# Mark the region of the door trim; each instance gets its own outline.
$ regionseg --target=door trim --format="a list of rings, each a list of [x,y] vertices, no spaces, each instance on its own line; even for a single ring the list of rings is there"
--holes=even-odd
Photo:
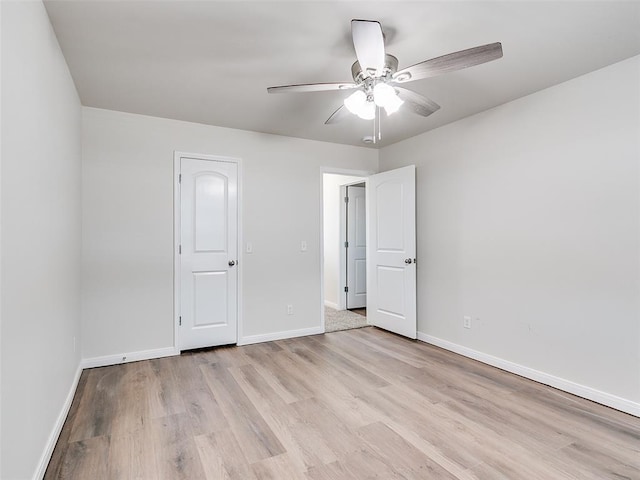
[[[243,253],[242,214],[242,158],[232,157],[174,151],[174,171],[173,180],[174,202],[173,250],[174,254],[174,270],[173,274],[174,294],[174,310],[173,314],[174,330],[174,348],[178,354],[180,350],[180,333],[179,318],[181,311],[180,297],[181,293],[180,280],[181,258],[178,252],[181,239],[181,211],[179,174],[180,176],[180,159],[185,158],[232,163],[237,164],[237,205],[238,209],[237,254],[237,320],[236,345],[241,341],[243,329],[242,316],[243,297],[242,292]]]
[[[345,169],[336,167],[321,166],[319,178],[319,209],[320,213],[319,218],[319,243],[320,283],[320,293],[319,297],[320,317],[320,327],[323,334],[325,331],[325,309],[324,300],[325,296],[324,287],[324,203],[324,174],[336,174],[350,176],[356,176],[367,177],[376,173],[376,171],[370,170]]]

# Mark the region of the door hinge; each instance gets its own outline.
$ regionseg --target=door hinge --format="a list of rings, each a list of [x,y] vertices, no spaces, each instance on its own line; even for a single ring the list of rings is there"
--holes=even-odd
[[[344,247],[347,248],[349,247],[349,242],[347,241],[344,242]]]
[[[178,178],[179,182],[180,184],[181,182],[182,176],[183,175],[179,174],[179,180]]]
[[[179,245],[179,249],[178,253],[181,254],[181,245]]]
[[[344,292],[348,292],[348,286],[345,286],[344,288]]]
[[[348,203],[349,202],[349,198],[350,197],[346,196],[344,198],[345,203]]]
[[[182,324],[182,318],[183,317],[179,316],[179,326],[183,325]]]

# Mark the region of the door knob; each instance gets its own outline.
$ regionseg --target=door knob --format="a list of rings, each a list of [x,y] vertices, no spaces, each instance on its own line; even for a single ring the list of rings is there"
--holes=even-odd
[[[235,261],[234,260],[230,260],[228,263],[229,266],[231,267],[235,265]]]
[[[408,258],[403,261],[407,264],[411,264],[412,263],[412,259],[410,258]]]

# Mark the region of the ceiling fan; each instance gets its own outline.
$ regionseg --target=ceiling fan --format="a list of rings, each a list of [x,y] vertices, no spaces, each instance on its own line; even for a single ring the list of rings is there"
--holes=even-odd
[[[375,21],[353,19],[351,23],[353,44],[355,49],[357,60],[351,67],[353,82],[304,84],[269,87],[268,93],[311,92],[338,90],[355,90],[333,114],[324,123],[331,124],[339,121],[352,114],[367,120],[376,120],[382,107],[388,116],[395,113],[404,103],[416,114],[426,117],[437,111],[440,107],[437,103],[415,92],[400,86],[409,82],[435,76],[488,62],[502,57],[502,46],[499,42],[471,48],[424,61],[398,71],[398,59],[385,52],[384,37],[380,23]]]

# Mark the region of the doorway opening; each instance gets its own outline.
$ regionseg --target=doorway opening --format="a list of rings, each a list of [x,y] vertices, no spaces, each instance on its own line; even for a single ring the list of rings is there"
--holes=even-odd
[[[377,174],[372,173],[323,169],[322,173],[321,230],[321,321],[324,332],[331,330],[325,324],[325,301],[328,307],[337,306],[336,311],[359,315],[347,309],[346,284],[340,282],[341,261],[337,264],[338,275],[330,270],[336,266],[331,260],[331,248],[337,244],[338,258],[343,250],[339,246],[342,236],[337,241],[330,239],[332,225],[339,230],[341,224],[339,220],[342,209],[332,208],[330,202],[349,203],[331,194],[331,179],[336,188],[356,186],[364,180],[366,191],[365,224],[366,266],[364,270],[366,294],[366,323],[413,339],[417,338],[416,283],[416,238],[415,165],[409,165]],[[325,174],[338,174],[360,177],[357,179],[333,178]],[[339,284],[334,283],[337,275]],[[325,205],[325,197],[330,204]],[[338,227],[334,226],[337,217]]]
[[[366,179],[367,175],[352,175],[345,173],[323,173],[322,181],[323,187],[323,317],[325,332],[329,332],[363,327],[367,325],[366,310]]]

